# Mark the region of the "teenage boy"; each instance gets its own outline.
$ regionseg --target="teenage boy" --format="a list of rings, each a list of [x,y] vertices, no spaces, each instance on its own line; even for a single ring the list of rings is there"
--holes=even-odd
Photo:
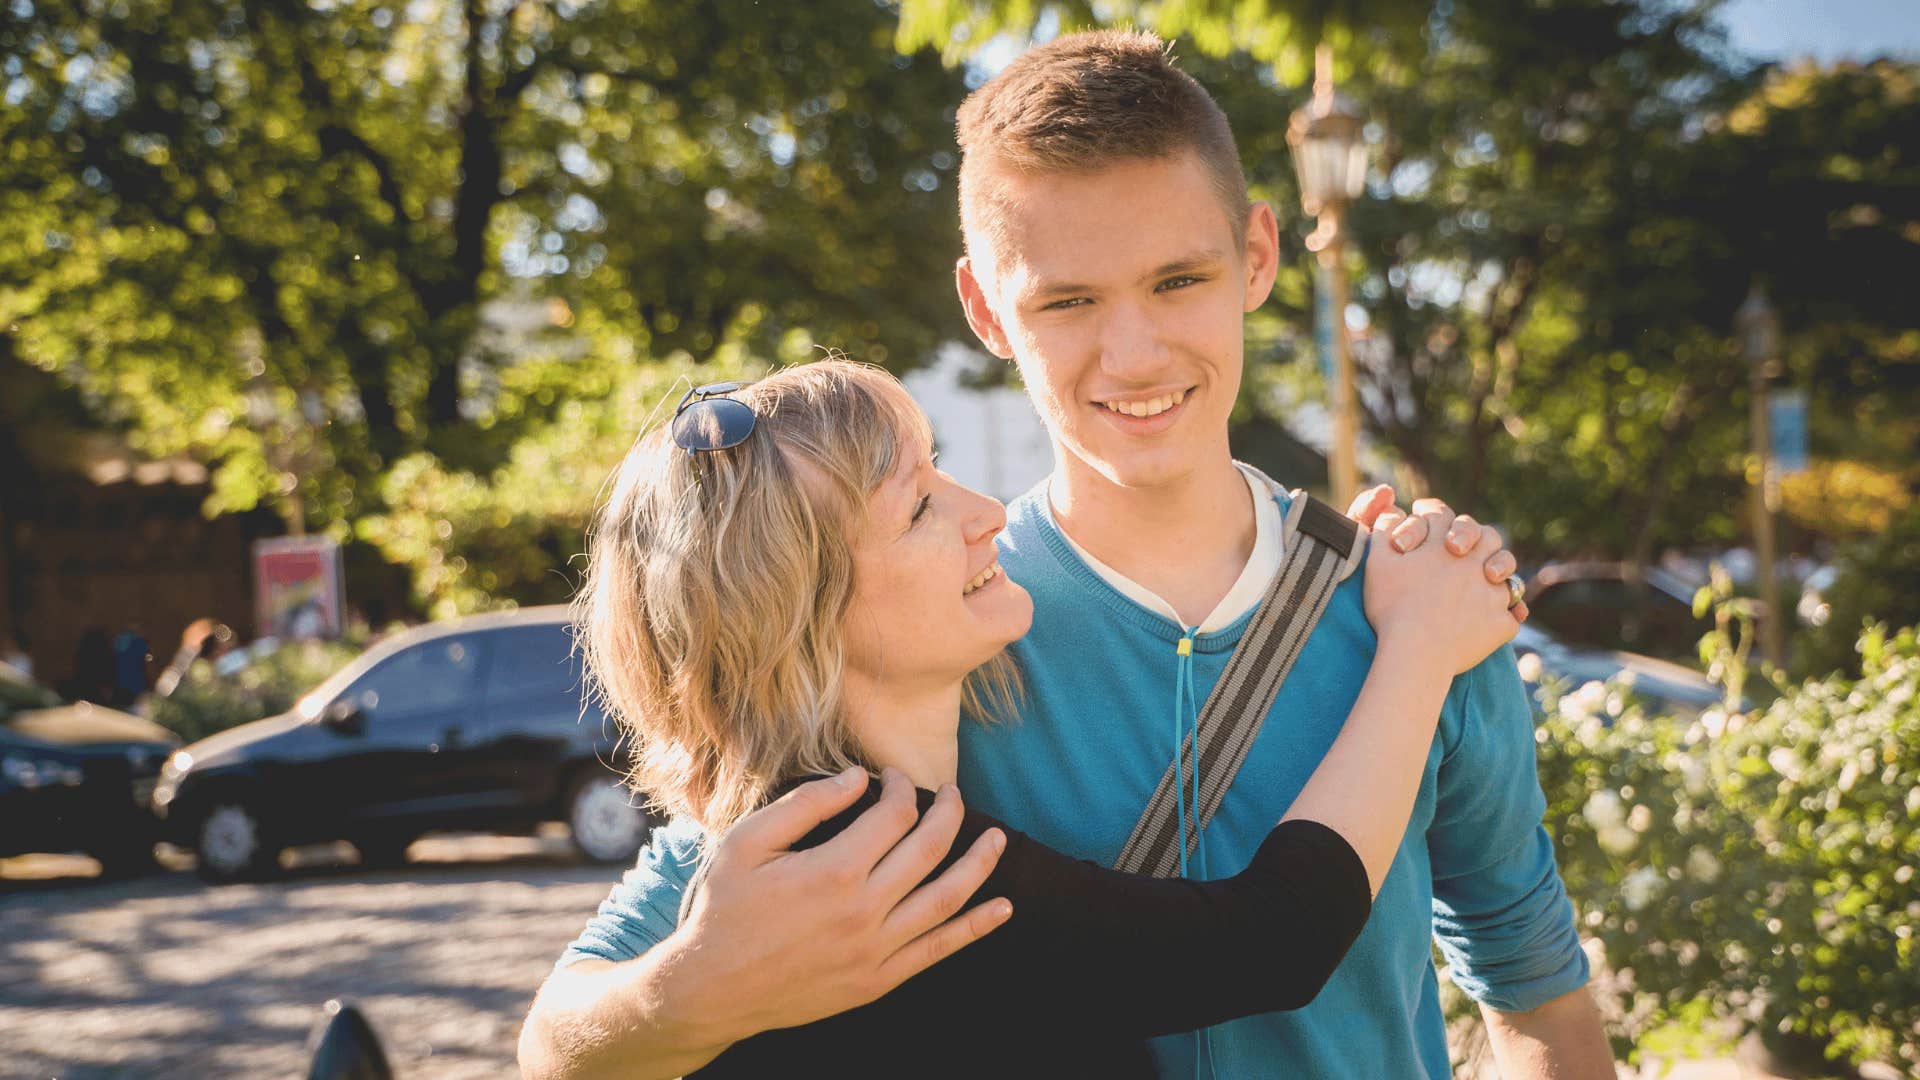
[[[959,113],[962,222],[967,243],[956,281],[971,327],[992,354],[1016,363],[1055,444],[1051,479],[1010,505],[1000,565],[1034,596],[1034,627],[1014,649],[1026,686],[1020,722],[963,729],[959,785],[973,805],[1060,849],[1111,865],[1195,716],[1183,697],[1160,723],[1115,723],[1175,694],[1184,676],[1204,702],[1280,563],[1283,499],[1230,457],[1227,420],[1242,377],[1244,316],[1268,297],[1279,256],[1273,210],[1250,201],[1225,116],[1150,34],[1102,32],[1069,36],[1028,52],[969,98]],[[1155,1060],[1164,1076],[1438,1077],[1450,1072],[1431,944],[1437,938],[1456,982],[1479,1002],[1506,1076],[1612,1078],[1614,1069],[1585,985],[1589,973],[1543,826],[1530,709],[1510,651],[1504,649],[1456,681],[1447,699],[1409,829],[1363,935],[1312,1005],[1155,1041]],[[985,915],[901,926],[902,897],[869,895],[864,872],[913,825],[910,809],[881,843],[802,860],[782,849],[853,798],[825,782],[770,810],[711,863],[702,908],[676,931],[680,893],[700,855],[684,827],[664,828],[548,982],[523,1031],[521,1063],[530,1075],[576,1075],[615,1065],[624,1075],[678,1076],[748,1034],[816,1019],[859,1004],[992,928]],[[1356,574],[1336,590],[1195,853],[1193,873],[1217,877],[1243,867],[1333,742],[1357,694],[1375,648]],[[952,914],[979,881],[947,875],[924,886],[914,910]],[[1424,517],[1440,533],[1477,528],[1439,507]],[[879,808],[899,815],[903,794],[891,789]],[[1511,555],[1499,553],[1489,576],[1511,573]],[[938,841],[925,821],[906,843]]]

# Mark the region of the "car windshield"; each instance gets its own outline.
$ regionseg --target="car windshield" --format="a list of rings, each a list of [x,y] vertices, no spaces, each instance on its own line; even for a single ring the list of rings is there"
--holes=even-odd
[[[0,725],[10,726],[17,715],[26,711],[56,707],[64,703],[58,694],[46,687],[39,685],[10,665],[0,663]]]
[[[382,660],[406,647],[414,639],[411,633],[402,633],[386,639],[374,645],[304,695],[296,702],[295,710],[303,719],[312,720],[350,685]]]

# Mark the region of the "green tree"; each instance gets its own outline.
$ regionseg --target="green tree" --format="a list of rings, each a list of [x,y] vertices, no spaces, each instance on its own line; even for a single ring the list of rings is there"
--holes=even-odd
[[[526,424],[548,420],[572,393],[555,387],[508,415],[496,407],[501,372],[522,356],[572,357],[579,385],[606,386],[619,366],[652,356],[702,360],[733,346],[776,360],[805,357],[816,339],[889,365],[910,365],[962,329],[945,281],[953,256],[950,115],[964,85],[930,53],[898,55],[890,12],[863,0],[798,5],[678,0],[468,0],[464,3],[94,0],[65,4],[18,0],[0,34],[0,326],[9,352],[70,382],[152,453],[192,452],[218,464],[211,510],[240,509],[273,497],[288,518],[324,525],[382,509],[388,469],[416,452],[480,474],[509,460]],[[534,313],[503,330],[484,310]]]

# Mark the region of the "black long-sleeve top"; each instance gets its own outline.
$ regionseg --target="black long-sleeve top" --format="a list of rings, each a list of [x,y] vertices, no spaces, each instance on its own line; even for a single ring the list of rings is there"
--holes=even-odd
[[[804,1026],[762,1033],[736,1044],[694,1075],[698,1078],[791,1076],[988,1077],[1023,1076],[1152,1076],[1144,1039],[1264,1012],[1299,1008],[1314,998],[1361,931],[1371,908],[1371,891],[1363,863],[1342,837],[1320,823],[1293,819],[1274,828],[1244,871],[1230,878],[1206,882],[1126,874],[1063,854],[970,809],[940,873],[989,828],[1002,828],[1008,843],[993,873],[968,904],[1005,896],[1014,906],[1009,922],[872,1003]],[[812,847],[833,838],[879,798],[876,784],[853,806],[818,828],[796,847]],[[931,806],[932,792],[920,791],[921,811]]]

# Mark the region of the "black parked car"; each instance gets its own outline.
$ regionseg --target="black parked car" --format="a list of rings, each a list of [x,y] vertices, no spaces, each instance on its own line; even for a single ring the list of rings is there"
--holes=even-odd
[[[1551,631],[1557,638],[1573,646],[1634,653],[1685,664],[1698,664],[1698,640],[1713,627],[1711,619],[1694,616],[1692,604],[1696,589],[1673,574],[1654,566],[1639,572],[1624,563],[1570,562],[1546,565],[1529,577],[1527,602],[1531,610],[1530,623]]]
[[[416,628],[382,642],[308,694],[289,713],[232,728],[186,747],[167,761],[152,799],[167,840],[194,849],[202,876],[219,881],[274,873],[284,847],[342,839],[352,842],[367,865],[400,864],[411,841],[431,829],[524,832],[547,820],[567,821],[578,849],[596,862],[632,859],[648,832],[648,820],[611,766],[618,741],[613,727],[595,707],[583,707],[581,669],[565,625],[566,609],[557,606],[478,616]]]
[[[68,703],[53,691],[36,684],[9,665],[0,663],[0,857],[36,852],[84,852],[98,859],[109,877],[153,870],[158,827],[147,805],[163,761],[178,746],[178,739],[161,727],[133,715],[86,702]]]

